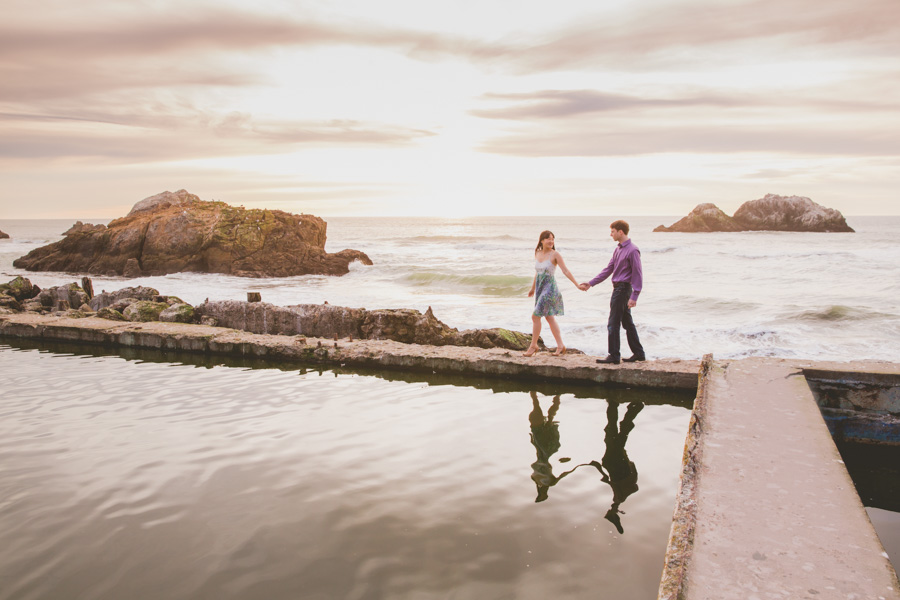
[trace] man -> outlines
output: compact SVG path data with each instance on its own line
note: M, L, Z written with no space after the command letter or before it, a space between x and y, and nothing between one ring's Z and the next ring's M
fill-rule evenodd
M610 236L618 245L607 267L587 283L580 284L579 288L585 291L612 276L613 290L610 302L610 312L608 322L608 356L603 359L597 359L596 363L619 364L621 360L620 347L620 328L625 327L628 344L632 352L632 357L624 359L626 363L646 360L645 353L638 336L631 313L631 308L635 307L639 295L642 289L642 268L639 248L628 238L629 224L621 219L610 224Z

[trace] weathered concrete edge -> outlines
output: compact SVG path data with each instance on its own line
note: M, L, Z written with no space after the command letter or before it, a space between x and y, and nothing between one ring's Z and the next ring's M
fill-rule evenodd
M123 323L94 318L77 319L37 315L20 315L0 315L0 337L81 343L114 347L140 348L267 359L349 367L378 368L448 374L490 376L516 379L656 388L695 389L697 384L696 371L700 364L695 361L677 361L677 365L657 362L601 367L594 362L594 357L573 355L560 358L543 356L524 359L517 351L451 346L427 346L382 340L331 340L307 337L257 334L226 328L169 323Z
M681 473L663 571L657 600L684 600L685 577L692 552L696 521L696 499L698 472L702 462L702 444L701 439L706 418L706 398L709 374L713 364L712 354L707 354L702 359L698 377L697 394L694 404L685 441Z

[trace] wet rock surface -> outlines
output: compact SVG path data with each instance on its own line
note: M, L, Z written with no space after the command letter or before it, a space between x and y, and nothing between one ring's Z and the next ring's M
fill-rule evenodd
M184 272L220 273L250 277L281 277L311 274L342 275L349 271L349 264L354 261L371 264L371 260L361 251L348 249L335 253L325 253L326 224L321 218L311 215L298 215L277 210L247 209L213 201L203 201L183 189L176 192L165 192L138 202L127 216L110 222L108 226L77 223L67 232L63 240L36 249L13 262L14 266L34 271L56 271L133 277Z
M823 232L854 232L839 211L821 206L806 197L768 194L763 198L746 202L730 217L714 204L706 203L697 206L685 217L668 227L661 225L655 228L653 232L715 232L760 231Z

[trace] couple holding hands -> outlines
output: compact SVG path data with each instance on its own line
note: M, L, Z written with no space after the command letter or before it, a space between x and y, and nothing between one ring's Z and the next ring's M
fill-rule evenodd
M619 364L622 360L620 352L620 328L625 327L628 344L633 354L630 358L625 358L624 362L637 362L646 360L631 313L642 288L642 268L639 248L628 238L629 224L622 220L617 220L610 224L610 237L618 244L608 265L596 276L588 282L579 284L566 266L561 255L555 248L555 238L551 231L542 231L535 252L535 265L536 273L528 297L535 296L535 308L532 316L533 324L532 340L524 356L532 356L537 352L542 318L546 319L557 344L554 356L564 355L566 351L555 316L564 314L563 300L554 278L557 265L569 280L581 290L585 291L611 277L613 285L608 324L608 355L602 359L597 359L596 363Z

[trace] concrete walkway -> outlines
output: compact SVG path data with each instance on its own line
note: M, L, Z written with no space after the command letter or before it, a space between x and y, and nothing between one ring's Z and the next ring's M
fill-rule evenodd
M334 339L251 333L222 327L158 322L119 322L93 317L80 319L31 313L0 315L0 337L96 344L111 347L141 348L182 351L224 356L249 357L361 368L391 369L448 374L487 376L525 380L595 383L663 389L696 389L699 361L670 359L618 365L597 365L595 357L579 354L554 357L548 352L541 352L531 357L523 357L521 352L497 348L489 349L458 346L430 346L382 340Z
M731 362L712 362L699 391L686 448L685 469L659 598L698 600L812 599L900 599L898 581L823 420L802 371L793 363L768 359L748 359Z

